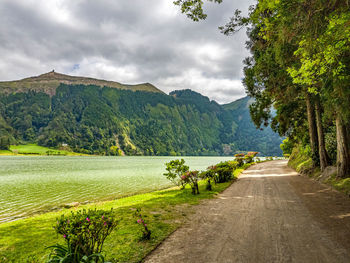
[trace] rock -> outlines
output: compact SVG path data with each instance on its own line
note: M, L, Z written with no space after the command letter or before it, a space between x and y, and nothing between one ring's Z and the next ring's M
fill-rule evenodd
M70 208L79 206L81 204L78 202L71 202L73 203L64 204L63 207L66 208Z
M332 175L336 173L337 169L337 168L333 166L329 166L327 167L326 167L324 171L318 176L317 180L321 182L324 182L328 180Z

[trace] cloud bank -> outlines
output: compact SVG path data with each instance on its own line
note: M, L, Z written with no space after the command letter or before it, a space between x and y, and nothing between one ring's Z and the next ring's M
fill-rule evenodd
M222 36L217 28L225 23L237 8L246 11L253 1L226 0L220 5L209 3L205 5L208 16L207 20L196 23L186 18L170 0L121 0L117 1L103 0L2 0L0 7L0 80L12 80L41 74L54 69L58 72L73 75L92 77L132 84L150 82L166 93L178 89L192 89L220 103L227 103L246 95L241 81L243 76L242 61L249 54L245 49L246 36L244 30L231 37Z

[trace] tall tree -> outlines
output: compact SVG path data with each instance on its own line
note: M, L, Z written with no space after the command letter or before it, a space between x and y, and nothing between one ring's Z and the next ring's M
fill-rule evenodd
M256 101L251 108L251 114L254 121L258 126L269 118L271 105L278 105L279 110L287 105L293 105L294 98L304 98L307 111L310 143L313 155L314 164L320 164L322 170L328 165L329 161L325 145L322 116L323 108L329 115L333 113L336 119L337 135L337 157L338 177L350 176L350 152L349 131L350 91L348 86L349 80L349 57L350 25L349 0L259 0L256 5L251 7L247 17L242 17L241 12L236 10L234 15L226 26L220 28L224 34L230 34L245 26L251 28L248 32L249 40L248 47L252 53L252 57L246 60L245 77L244 81L249 95L255 97ZM278 111L274 121L280 132L296 128L283 120L296 114L298 109L286 111ZM190 5L197 4L196 9L202 13L202 1L183 0L176 3L182 5L186 3ZM191 9L181 8L184 13L191 12ZM205 19L198 16L193 20ZM287 93L293 97L280 95Z

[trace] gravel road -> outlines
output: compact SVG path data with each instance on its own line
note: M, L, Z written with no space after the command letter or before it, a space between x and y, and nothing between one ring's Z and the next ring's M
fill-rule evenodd
M179 262L247 262L252 263L265 262L350 262L350 199L346 196L304 176L300 176L287 166L287 162L283 160L262 163L252 166L243 173L237 182L233 184L215 199L204 202L195 208L196 212L188 218L183 227L177 230L146 258L145 262L160 262L164 263Z

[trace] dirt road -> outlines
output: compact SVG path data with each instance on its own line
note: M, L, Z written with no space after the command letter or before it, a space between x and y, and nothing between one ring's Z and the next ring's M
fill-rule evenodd
M207 201L196 208L196 213L190 217L183 227L176 231L145 259L145 262L192 262L247 262L251 263L262 262L266 263L271 262L350 262L350 199L343 194L337 192L306 177L300 176L287 166L287 161L273 161L255 165L246 170L239 180L222 193L217 199Z

